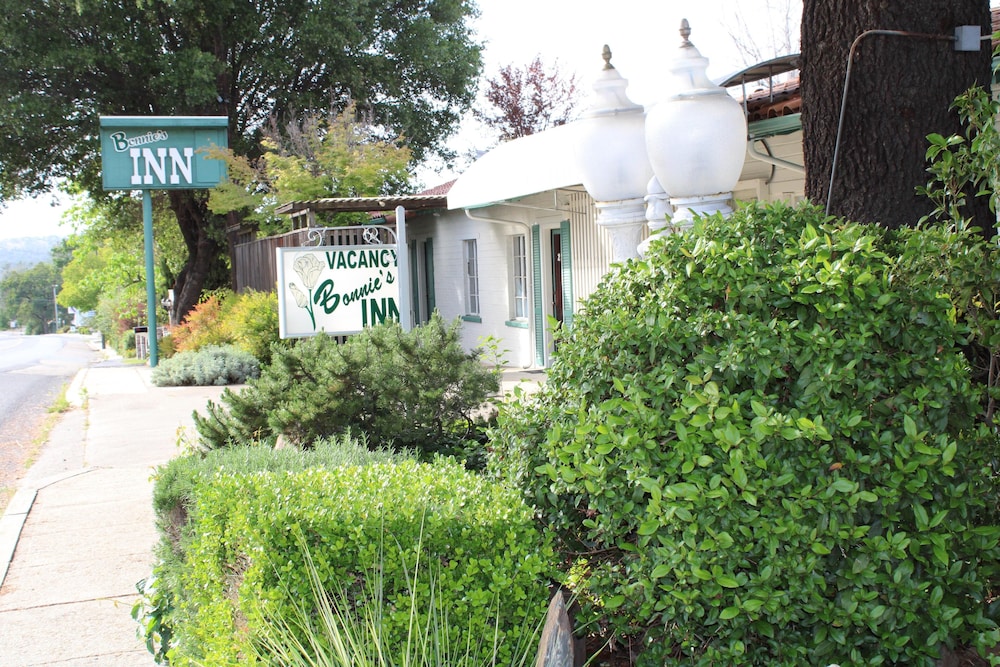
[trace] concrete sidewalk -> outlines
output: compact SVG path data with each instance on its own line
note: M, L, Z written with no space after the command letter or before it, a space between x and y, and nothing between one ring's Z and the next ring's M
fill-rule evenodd
M155 663L138 636L130 611L137 598L135 583L151 574L156 537L151 502L151 470L179 453L178 438L184 428L193 429L191 415L223 391L218 387L157 388L151 385L149 367L110 361L79 371L68 394L75 407L61 417L35 464L30 469L0 521L0 660L2 667L57 666L148 667Z

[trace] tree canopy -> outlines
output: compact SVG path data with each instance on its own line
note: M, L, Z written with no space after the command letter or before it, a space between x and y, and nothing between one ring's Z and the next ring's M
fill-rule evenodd
M262 130L272 118L281 126L299 113L339 111L351 104L387 138L402 137L416 160L443 150L443 142L472 101L475 80L481 68L480 46L472 40L467 22L477 11L470 0L49 0L0 0L0 63L5 73L0 79L0 201L40 193L59 178L79 183L100 198L98 131L99 115L223 115L229 117L229 145L239 154L258 155ZM189 262L177 276L178 307L182 313L193 305L224 248L226 218L209 213L204 192L174 191L168 196L189 252Z
M395 194L406 189L411 151L397 142L380 140L371 126L355 120L357 111L351 105L339 114L331 113L325 117L312 113L291 121L283 128L270 124L262 141L263 155L256 159L236 154L230 149L217 149L209 152L210 156L225 160L228 168L228 179L210 192L209 207L215 214L239 211L245 220L257 224L260 231L275 233L289 230L290 220L273 212L282 203L328 197L353 197ZM343 216L361 216L360 222L364 221L364 214L339 214ZM342 221L346 223L356 222L353 218Z

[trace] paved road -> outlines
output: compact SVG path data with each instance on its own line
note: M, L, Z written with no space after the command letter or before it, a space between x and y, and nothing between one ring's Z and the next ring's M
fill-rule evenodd
M88 345L89 337L75 334L59 334L39 336L28 336L7 332L0 332L0 512L5 507L16 486L42 426L48 409L56 400L63 386L70 381L79 369L103 357Z

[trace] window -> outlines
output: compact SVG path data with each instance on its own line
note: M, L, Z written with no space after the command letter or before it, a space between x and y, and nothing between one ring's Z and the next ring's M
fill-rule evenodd
M528 285L526 239L525 235L517 235L512 237L512 269L513 319L526 319L528 315L529 302L528 295Z
M464 251L466 295L466 312L470 315L480 315L479 284L477 246L477 241L473 239L463 241Z

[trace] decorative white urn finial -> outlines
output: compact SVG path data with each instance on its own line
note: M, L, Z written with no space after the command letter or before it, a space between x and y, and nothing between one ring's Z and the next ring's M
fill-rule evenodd
M746 151L747 126L744 113L738 102L710 80L706 73L708 62L690 40L691 28L686 18L681 24L682 44L669 68L673 76L672 92L665 100L647 112L645 130L648 157L659 184L670 196L670 202L675 211L672 222L680 226L688 226L695 214L722 212L725 216L732 212L729 202L743 167Z
M644 197L647 183L653 172L646 154L644 108L630 100L626 93L628 83L611 64L611 50L605 45L602 54L604 66L593 86L595 97L591 107L581 115L582 126L577 158L582 168L584 187L594 200L597 211L597 224L608 230L612 240L614 261L622 261L638 256L637 249L645 223Z

